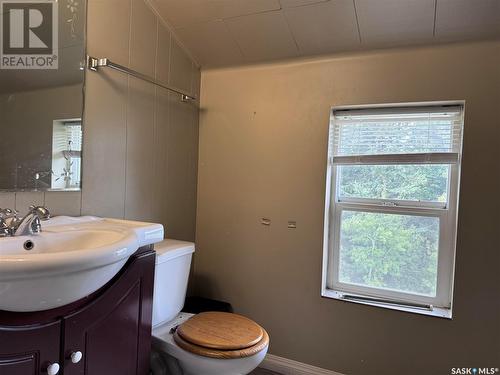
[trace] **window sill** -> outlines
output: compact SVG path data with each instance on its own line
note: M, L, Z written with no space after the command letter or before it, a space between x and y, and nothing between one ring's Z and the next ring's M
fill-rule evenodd
M326 298L330 298L342 301L378 307L388 309L424 315L431 316L448 319L452 319L452 313L451 309L435 307L431 309L427 309L415 307L394 304L379 302L350 299L344 298L344 293L330 289L323 289L321 295ZM365 297L366 296L358 295L361 297Z

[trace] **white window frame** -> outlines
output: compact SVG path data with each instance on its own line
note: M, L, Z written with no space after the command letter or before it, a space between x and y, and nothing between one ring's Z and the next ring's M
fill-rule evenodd
M445 153L384 155L344 156L333 157L332 142L329 142L329 147L326 182L322 288L322 296L354 302L429 315L451 318L456 242L457 219L462 143L460 138L460 150L457 154ZM440 222L436 297L405 292L344 283L339 281L339 255L341 216L344 210L372 213L405 214L438 217ZM448 183L447 202L422 202L395 200L354 198L346 198L340 199L337 175L339 165L360 165L415 164L446 164L450 165ZM419 107L446 106L454 105L462 107L462 139L465 101L447 102L402 103L394 104L333 107L331 111L330 138L334 128L334 113L340 110L406 107L418 110Z

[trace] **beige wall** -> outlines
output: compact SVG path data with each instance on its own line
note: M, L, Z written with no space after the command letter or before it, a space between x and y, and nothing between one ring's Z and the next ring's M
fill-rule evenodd
M195 289L198 294L230 301L237 311L252 317L270 331L271 353L347 374L449 374L452 366L500 366L500 284L498 280L500 257L498 237L500 204L500 117L498 111L500 100L500 42L491 42L341 56L327 59L202 72L202 82ZM320 298L326 154L330 106L338 105L445 100L466 100L466 119L461 189L453 321ZM263 216L273 220L269 228L258 223ZM297 230L287 229L287 220L297 221Z
M181 239L194 239L195 221L198 136L198 109L192 105L181 103L178 96L172 95L165 90L115 71L103 69L98 73L87 72L85 97L82 193L22 193L0 194L0 207L13 203L20 207L29 202L44 203L57 214L85 214L160 222L165 225L167 235ZM88 32L87 49L89 55L109 58L113 61L157 78L163 82L199 97L200 74L199 69L179 45L167 27L147 3L142 0L88 0Z

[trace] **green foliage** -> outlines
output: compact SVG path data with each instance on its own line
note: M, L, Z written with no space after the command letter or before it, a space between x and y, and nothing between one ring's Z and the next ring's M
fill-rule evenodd
M340 281L350 283L422 294L434 296L436 292L437 264L439 236L439 218L429 217L349 211L344 211L342 217L340 253ZM395 166L352 166L341 168L340 196L409 200L446 201L448 173L448 167L441 165L426 165L420 166L399 165Z
M346 197L353 197L407 200L437 201L442 202L446 201L446 197L449 168L447 165L363 165L361 166L346 166L340 167L340 195Z
M340 280L345 282L431 295L435 295L436 285L439 222L437 218L404 216L400 215L344 211L341 232L340 273Z

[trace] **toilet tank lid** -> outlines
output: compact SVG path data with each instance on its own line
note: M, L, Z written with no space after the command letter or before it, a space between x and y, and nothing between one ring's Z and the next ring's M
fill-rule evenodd
M195 244L191 242L182 241L170 239L166 239L156 244L155 243L154 248L156 252L156 265L175 258L193 253L195 250Z

